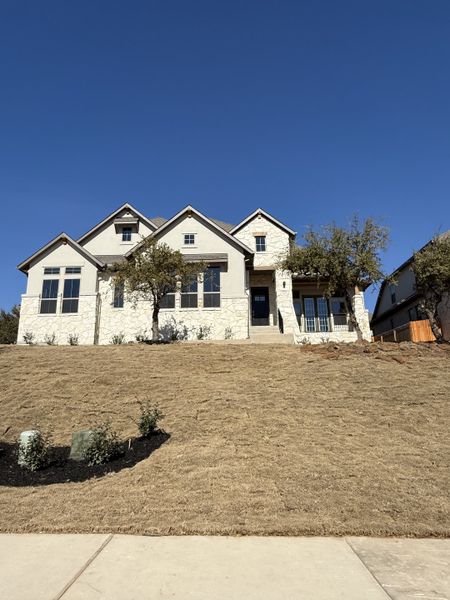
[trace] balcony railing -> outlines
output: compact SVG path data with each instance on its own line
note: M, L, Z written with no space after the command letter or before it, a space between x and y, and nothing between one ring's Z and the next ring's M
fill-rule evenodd
M348 314L343 314L335 315L331 314L328 316L305 316L303 313L297 318L301 333L323 333L343 331L344 332L352 331L351 325Z

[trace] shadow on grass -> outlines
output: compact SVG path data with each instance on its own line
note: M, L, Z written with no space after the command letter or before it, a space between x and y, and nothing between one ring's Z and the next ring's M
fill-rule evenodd
M52 447L50 451L50 463L46 468L33 472L19 466L17 462L17 444L12 444L0 441L0 486L10 486L14 487L35 486L76 482L82 482L92 478L97 478L129 468L146 459L157 449L169 439L170 435L164 432L160 432L149 438L131 438L130 448L128 440L124 444L125 454L110 462L100 465L89 466L86 462L69 460L70 447L64 446Z

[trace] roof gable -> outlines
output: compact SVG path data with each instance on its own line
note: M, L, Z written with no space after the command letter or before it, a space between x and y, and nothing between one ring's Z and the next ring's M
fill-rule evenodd
M33 261L59 243L67 243L76 251L99 268L104 268L105 264L99 260L64 232L61 233L17 266L18 269L27 274L30 265Z
M237 225L230 230L230 233L233 235L242 228L248 223L255 218L260 215L264 216L268 220L286 232L291 236L296 236L296 232L285 225L267 212L260 208L249 215L242 221Z
M202 221L208 225L226 239L232 245L249 254L254 254L253 250L252 250L242 242L229 233L214 220L208 218L202 213L190 205L188 205L159 227L152 235L157 238L165 231L166 231L180 219L189 216L189 214L194 215L201 221ZM125 257L131 256L136 249L142 244L142 242L126 253Z
M120 213L125 210L126 210L134 214L146 224L148 225L150 229L156 230L158 228L157 225L150 220L141 213L130 204L129 203L125 203L83 235L77 240L80 245L84 243L93 236L96 232L107 224L111 221Z

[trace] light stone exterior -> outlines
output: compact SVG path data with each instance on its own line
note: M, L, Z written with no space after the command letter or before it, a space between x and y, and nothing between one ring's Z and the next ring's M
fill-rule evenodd
M292 276L278 268L279 262L288 251L293 234L261 212L256 214L230 235L189 206L166 225L160 226L154 233L155 237L185 254L227 256L221 264L220 308L203 308L203 284L200 276L198 287L198 309L181 309L179 291L175 297L175 309L161 309L159 319L162 339L231 339L240 340L249 338L251 323L251 287L269 287L269 326L283 325L283 333L292 335L296 343L319 343L325 341L354 341L357 337L354 331L336 331L324 333L306 333L301 331L294 308ZM22 297L18 343L24 343L24 335L28 332L33 334L35 343L44 344L54 336L55 344L69 344L69 335L77 335L79 344L111 344L114 336L123 335L124 342L135 342L137 337L151 338L152 307L150 302L140 300L134 303L127 297L123 308L114 308L111 278L106 268L96 262L103 257L124 255L140 240L136 231L132 244L121 242L120 230L114 223L114 217L139 217L139 213L129 205L125 205L76 243L58 240L53 245L22 263L22 268L28 275L27 291ZM61 314L62 296L65 278L80 278L79 311L74 314ZM58 279L59 285L56 314L39 314L40 300L43 279ZM355 312L366 340L371 334L363 294L354 297ZM255 235L266 235L266 252L256 252ZM184 233L195 233L195 245L183 246ZM81 275L67 275L64 270L68 265L81 267ZM140 220L138 226L139 235L151 233L147 222ZM44 275L44 267L60 267L60 274Z

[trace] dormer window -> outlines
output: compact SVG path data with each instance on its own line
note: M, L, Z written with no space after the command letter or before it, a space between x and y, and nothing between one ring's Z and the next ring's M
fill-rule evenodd
M184 234L184 245L195 245L195 234L193 233L188 233Z
M256 247L256 251L259 252L265 252L266 250L266 236L264 235L258 235L260 236L255 236Z
M127 226L122 228L122 241L125 242L131 242L132 240L132 227Z

